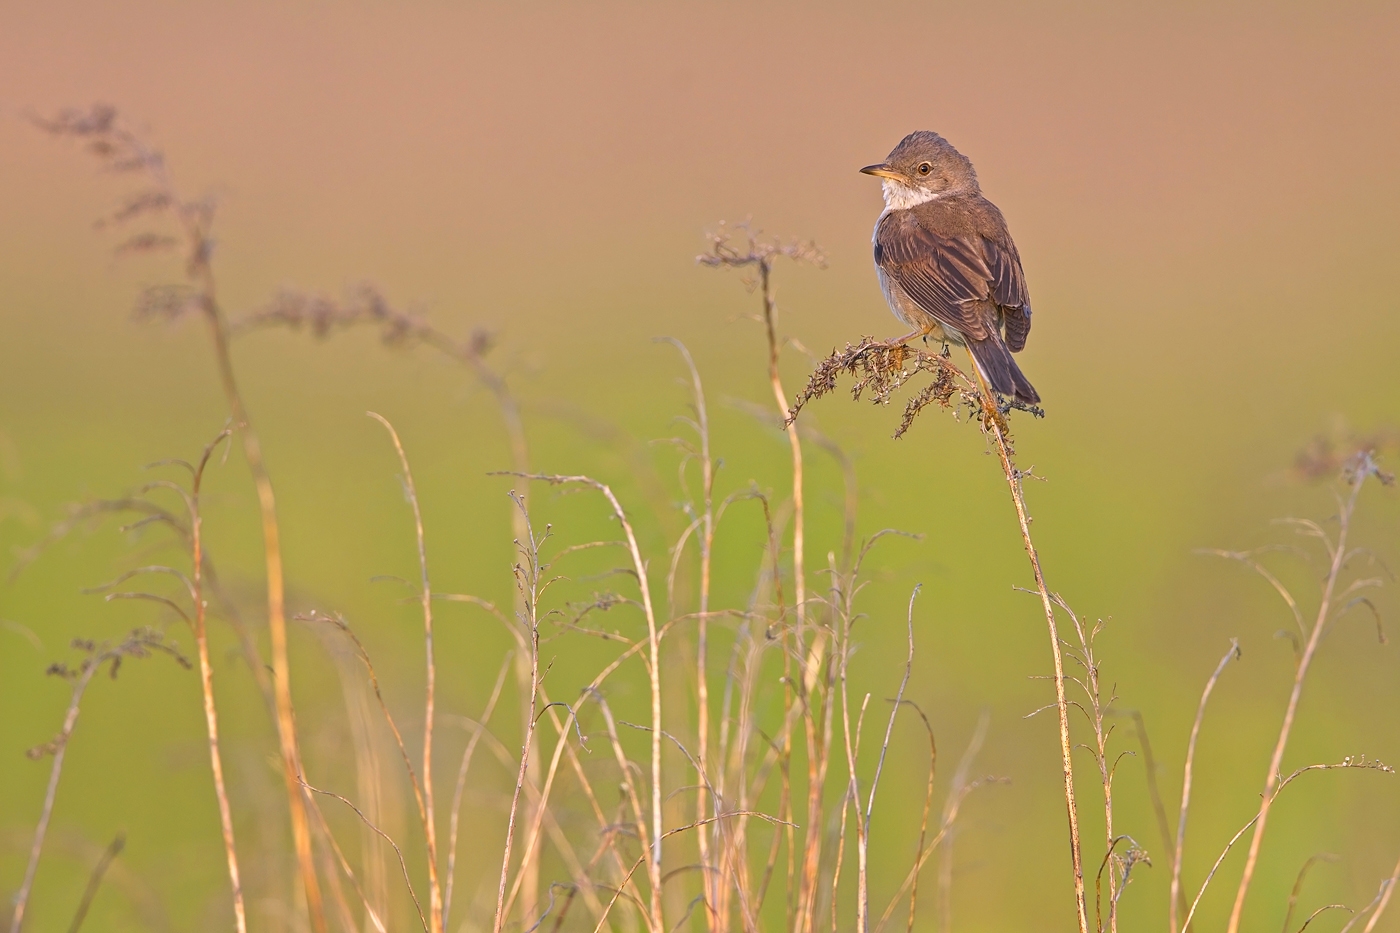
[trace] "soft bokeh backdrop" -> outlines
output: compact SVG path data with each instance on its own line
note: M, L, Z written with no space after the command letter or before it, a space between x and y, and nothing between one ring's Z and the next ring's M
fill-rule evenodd
M1106 619L1104 676L1149 723L1170 801L1201 684L1233 636L1245 654L1217 691L1200 750L1198 804L1185 875L1192 885L1255 806L1291 674L1284 607L1246 570L1192 553L1288 540L1272 517L1334 515L1331 493L1290 473L1296 452L1318 434L1384 431L1398 419L1400 74L1393 65L1400 15L1394 4L835 4L75 2L6 5L0 46L0 539L9 553L37 542L70 501L119 493L145 481L142 463L196 453L227 417L198 322L138 327L127 312L138 288L179 274L170 260L112 257L113 235L92 228L126 188L70 145L34 130L25 114L110 101L164 149L182 186L219 195L217 268L230 314L256 310L285 285L333 294L365 281L454 334L485 326L499 337L492 357L523 399L536 467L613 481L640 513L677 498L674 451L647 443L675 435L688 403L677 354L651 338L674 335L693 350L710 390L723 488L787 489L785 440L744 406L768 403L761 329L738 276L695 267L704 231L723 219L820 242L829 268L778 268L782 329L816 354L864 334L895 335L868 258L879 187L856 173L914 128L937 129L971 157L1018 240L1035 302L1035 329L1021 363L1046 399L1046 420L1017 419L1021 459L1047 480L1028 489L1049 583L1089 617ZM977 770L1013 779L972 799L956 846L953 921L963 931L1072 928L1054 721L1021 718L1047 700L1049 659L1026 564L998 473L974 427L929 414L909 439L889 441L897 413L831 398L810 414L857 459L864 535L891 526L927 534L879 551L854 683L877 698L892 694L903 657L903 603L921 581L913 696L930 713L946 758L940 787L985 708L992 726ZM510 464L492 400L459 368L425 350L386 353L367 332L327 341L271 331L240 340L234 352L278 489L294 603L349 612L377 655L394 704L410 717L421 676L414 610L374 574L413 575L412 532L375 410L395 421L416 467L438 589L510 600L509 480L485 476ZM29 929L62 929L97 851L121 828L129 839L90 928L227 928L224 876L194 676L153 660L93 688L73 744ZM105 528L74 534L0 589L0 891L16 889L48 769L21 754L57 729L67 690L42 672L74 636L106 637L153 618L148 607L108 605L79 591L134 565L147 545ZM1300 904L1367 903L1400 854L1400 783L1365 772L1309 775L1278 806L1250 911L1256 929L1277 927L1297 866L1316 851L1344 856L1316 870ZM1400 660L1359 614L1328 639L1285 768L1357 754L1400 760ZM266 723L239 659L217 657L240 814L278 805ZM256 608L260 569L254 498L237 459L211 479L209 533L231 580ZM443 611L443 707L476 715L506 643L481 617ZM1145 798L1141 758L1123 761L1119 826L1159 856L1121 902L1129 928L1165 925L1167 863ZM335 742L339 686L317 637L299 631L294 659L308 745ZM923 738L913 722L900 727L873 832L903 833L922 800ZM818 566L840 539L840 473L813 449L809 553ZM1357 540L1396 565L1396 494L1366 490ZM736 534L726 600L741 605L761 541ZM887 896L910 856L903 842L880 850L875 888ZM668 514L643 520L645 544L659 556L683 522ZM1202 904L1205 925L1223 922L1236 873ZM283 830L243 817L249 852ZM282 928L277 904L250 904L258 928ZM790 390L810 367L799 347L784 356ZM500 829L490 822L475 841L488 868ZM547 517L576 512L542 494Z

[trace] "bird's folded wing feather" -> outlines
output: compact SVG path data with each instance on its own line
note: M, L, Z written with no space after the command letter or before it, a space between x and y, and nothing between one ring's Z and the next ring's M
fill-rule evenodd
M990 238L982 237L983 254L992 277L992 298L1004 311L1007 345L1015 353L1024 348L1031 325L1031 309L1023 270L1017 248L1008 238L1004 246Z
M876 261L910 297L939 322L977 341L992 335L997 323L990 319L982 302L991 300L1007 311L1008 343L1013 350L1022 348L1029 328L1029 312L1024 277L1014 245L1006 249L984 236L944 236L928 229L902 212L892 212L880 223L875 239Z

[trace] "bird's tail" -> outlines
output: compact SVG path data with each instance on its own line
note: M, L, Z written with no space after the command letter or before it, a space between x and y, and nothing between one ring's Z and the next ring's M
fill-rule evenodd
M978 341L968 340L968 347L981 374L993 390L1000 394L1013 397L1016 401L1033 405L1040 401L1039 395L1018 367L1008 348L999 335L994 334L983 340Z

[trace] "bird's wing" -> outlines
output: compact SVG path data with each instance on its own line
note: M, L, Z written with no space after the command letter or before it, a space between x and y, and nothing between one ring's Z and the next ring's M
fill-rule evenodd
M877 229L874 246L876 263L922 308L941 324L975 340L987 339L995 330L995 321L987 319L976 303L992 298L993 273L985 259L981 236L974 239L941 235L922 226L904 211L888 213Z
M927 228L906 212L892 212L880 223L875 240L876 263L934 319L974 340L986 339L996 330L996 322L987 317L984 302L990 300L1003 309L1006 321L1008 347L1015 351L1023 349L1030 326L1030 309L1024 274L1014 244L1002 244L986 236L945 236Z
M1023 349L1031 326L1031 309L1025 279L1018 252L1008 237L1004 245L988 237L981 237L983 254L992 278L992 298L1004 311L1007 345L1014 352Z

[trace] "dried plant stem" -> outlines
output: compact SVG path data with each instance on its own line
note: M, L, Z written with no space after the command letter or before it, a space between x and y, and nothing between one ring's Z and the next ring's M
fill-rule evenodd
M240 436L258 497L264 543L269 633L272 651L273 693L282 762L295 848L311 924L315 933L325 933L326 928L306 813L306 800L300 785L300 761L290 687L281 549L274 493L259 441L239 390L230 355L228 325L220 307L211 259L213 248L210 230L213 214L212 202L184 201L173 182L163 156L117 122L114 110L98 107L87 117L69 115L53 123L40 123L51 131L96 138L100 151L111 157L116 153L148 174L158 193L143 209L168 208L183 235L186 254L186 274L195 291L190 303L203 315L209 330L216 367L234 426Z
M1169 911L1169 927L1172 933L1178 930L1178 916L1179 904L1184 907L1184 898L1181 886L1181 871L1186 825L1189 808L1195 751L1207 703L1210 695L1229 661L1240 656L1238 640L1232 639L1230 648L1220 661L1204 688L1190 735L1184 768L1182 794L1175 843L1172 856L1172 870Z
M982 394L983 424L992 434L1016 511L1025 549L1029 558L1047 622L1052 652L1062 758L1064 789L1068 817L1077 917L1080 933L1088 933L1087 907L1081 855L1081 845L1075 794L1071 744L1060 637L1058 632L1052 599L1047 587L1030 531L1030 522L1023 495L1022 474L1014 465L1002 417L990 395L984 390Z
M544 828L577 884L581 886L583 898L590 911L596 916L602 912L602 905L593 891L594 885L576 851L564 833L554 814L545 804L545 799L538 799ZM459 717L465 727L471 730L474 738L482 738L491 752L504 768L511 769L518 767L518 758L495 737L484 724L466 717ZM612 826L605 817L599 817L600 832L606 836ZM611 846L599 848L589 865L590 869L603 852L610 850ZM541 687L539 692L541 703L548 706L547 692ZM515 892L507 902L505 910L509 916ZM527 794L537 793L526 783L523 788ZM522 866L526 860L522 853ZM520 885L518 873L516 885ZM560 724L556 718L554 725ZM572 746L567 749L572 753ZM590 797L595 802L597 797Z
M506 922L505 899L510 870L513 842L522 791L526 782L527 770L533 745L538 697L539 655L538 602L541 590L541 572L539 552L540 541L534 536L528 517L525 512L526 540L516 541L525 565L516 564L517 587L524 595L525 611L517 621L528 629L526 636L530 668L528 706L529 714L526 721L519 766L510 808L493 927L494 933L501 933ZM524 503L512 491L512 496L518 509L524 513Z
M923 868L934 852L942 845L945 859L948 855L952 831L962 804L972 792L987 783L1005 783L1007 779L986 778L967 782L956 782L949 792L940 829L926 845L921 837L918 856L875 927L874 933L881 933L893 914L900 900L906 892L910 893L912 915L917 895L917 879ZM974 737L974 744L980 744L980 740ZM976 751L971 745L968 751ZM964 760L969 760L965 753Z
M1283 923L1281 928L1284 933L1289 931L1301 892L1305 880L1312 868L1318 861L1335 862L1339 860L1338 856L1326 853L1319 853L1308 858L1298 872L1288 900Z
M799 431L788 425L787 430L792 462L793 554L794 609L796 620L796 649L799 656L806 653L805 525L803 456ZM781 381L779 366L781 346L777 333L777 306L771 283L771 257L766 257L758 263L764 310L764 319L769 351L769 377L780 419L786 419L787 397ZM780 818L790 820L792 808L791 786L789 776L792 740L791 728L784 728L781 738L781 771L783 778L779 809ZM793 680L791 674L792 648L789 644L789 626L782 624L785 722L790 721L793 702ZM777 854L782 834L776 831L755 909L761 908ZM788 831L789 883L793 872L792 829ZM788 926L792 926L792 901L790 896ZM809 762L813 750L809 741Z
M432 751L435 698L435 665L431 595L426 554L424 527L415 485L407 457L396 430L388 420L374 412L368 412L369 416L380 422L389 433L403 471L404 488L413 512L421 579L421 603L424 622L426 665L425 696L425 717L422 766L423 819L429 879L429 895L431 930L443 930L443 897L438 876L435 807L432 773Z
M921 817L918 851L923 852L927 838L927 831L934 793L937 759L937 748L935 735L931 724L926 715L918 705L912 701L903 701L913 707L925 727L930 743L930 763L924 805ZM913 933L914 923L918 900L918 889L919 865L916 863L910 889L910 901L907 933Z
M160 157L152 154L148 162L157 185L176 207L174 213L183 230L187 242L189 275L199 288L199 306L208 325L217 368L235 428L239 434L258 496L264 545L269 630L274 693L280 748L295 848L308 911L314 933L326 933L326 925L313 854L300 773L300 760L290 683L282 558L275 497L258 438L239 390L230 354L227 323L218 302L216 284L210 259L212 247L206 227L207 212L195 210L180 199Z
M460 811L468 770L475 750L481 737L486 731L503 687L508 669L513 659L508 656L499 673L478 724L464 750L454 791L450 814L447 864L443 908L443 929L450 918L450 909L454 884Z
M529 472L529 449L519 405L504 378L485 362L483 341L476 339L463 345L432 331L429 340L431 344L468 364L494 396L507 435L513 469L522 474ZM534 728L527 720L533 718L534 693L539 687L527 651L516 653L515 669L517 693L521 698L521 726L534 742ZM538 819L540 777L538 748L527 744L524 757L525 764L524 781L529 791L524 800L526 822L534 824ZM539 862L537 854L531 851L525 854L520 868L523 896L522 911L534 909L539 895ZM517 507L511 509L512 534L515 541L528 540L531 534L528 520L529 486L516 491ZM515 615L522 619L527 610L524 592L517 587L513 599Z
M651 887L651 920L659 930L664 930L661 893L662 819L661 745L662 733L662 710L660 680L660 641L654 608L649 586L646 562L643 558L632 526L614 493L608 485L586 476L527 474L526 478L547 482L556 485L572 484L588 486L600 492L607 500L624 533L626 545L638 583L642 606L648 629L648 658L647 669L650 692L652 724L650 765L651 817L651 854L648 864ZM502 897L505 883L503 876Z
M805 598L803 459L799 432L789 427L788 432L792 464L794 608L797 620L799 649L801 648L806 615ZM766 257L758 263L769 354L769 377L780 417L786 419L789 404L782 384L778 365L781 347L777 332L777 314L776 301L771 284L771 257Z
M73 645L88 654L76 670L63 663L51 664L47 674L63 677L72 684L69 704L59 733L47 743L30 749L26 755L35 760L51 754L54 759L24 878L19 890L14 896L14 907L9 933L20 933L26 907L33 885L52 813L67 747L76 724L82 698L93 676L105 665L109 665L109 674L114 680L124 659L149 657L158 652L167 654L187 670L193 666L173 645L165 642L163 636L149 628L134 630L118 644L107 642L99 644L85 640L74 640Z
M706 401L700 374L688 349L679 340L667 340L680 351L689 371L696 414L695 427L700 441L701 497L698 543L700 555L700 581L698 603L696 649L697 758L701 765L708 766L710 734L708 676L707 666L709 610L715 518L713 501L714 467L710 449L710 434ZM699 831L696 837L706 904L711 905L718 903L718 889L722 879L719 872L711 872L711 841L709 832ZM715 800L711 789L702 784L696 791L696 818L701 819L714 812ZM720 921L713 910L705 910L707 928L714 933Z
M353 870L330 829L324 815L318 806L311 806L310 811L314 817L320 836L324 839L341 870L350 881L361 902L367 921L380 933L387 933L386 926L373 906L361 883ZM363 811L359 811L366 829L377 834L377 827L363 815Z
M1168 852L1174 855L1176 847L1158 782L1158 773L1157 764L1147 732L1144 718L1139 710L1123 711L1132 717L1142 753L1147 787L1164 846ZM1184 891L1178 890L1176 900L1178 910L1183 916L1187 908Z
M309 792L335 798L350 807L367 827L383 839L393 848L400 864L405 883L416 909L425 933L429 931L427 918L423 914L421 904L414 889L402 851L390 836L368 819L359 808L346 798L333 792L320 789L303 782L302 786Z
M1070 677L1084 692L1087 707L1081 705L1094 733L1095 745L1087 746L1099 771L1104 804L1105 852L1096 880L1096 930L1104 930L1101 903L1101 886L1104 870L1108 867L1110 909L1108 923L1109 933L1117 933L1116 906L1121 890L1114 853L1119 842L1129 841L1132 846L1136 845L1129 836L1115 836L1112 785L1116 764L1109 762L1107 744L1113 728L1104 729L1105 706L1099 672L1099 662L1094 653L1093 644L1103 622L1089 629L1059 594L1051 594L1052 602L1068 616L1079 641L1079 650L1070 649L1070 658L1083 666L1082 678ZM1123 880L1124 885L1132 864L1131 848ZM1112 704L1117 698L1111 689L1106 704Z
M972 735L952 778L942 816L942 832L949 832L942 845L939 875L939 899L940 921L937 928L942 933L951 933L952 927L953 836L950 831L958 810L965 795L964 788L970 788L969 777L973 764L985 741L990 724L990 710L983 708ZM916 864L916 872L920 866Z
M296 617L300 621L326 622L336 626L352 643L370 678L370 685L399 751L413 791L421 822L427 827L427 810L422 785L414 768L401 732L384 699L373 664L362 642L342 616L328 616L314 612L309 615Z
M1318 611L1306 645L1298 661L1287 707L1266 775L1266 780L1243 872L1227 928L1227 933L1238 933L1244 904L1256 867L1269 813L1279 785L1280 771L1299 703L1304 682L1329 621L1334 593L1348 554L1347 542L1351 519L1359 493L1372 467L1368 458L1363 467L1356 469L1352 478L1350 495L1341 505L1336 544L1324 541L1331 549L1331 560Z
M1287 786L1302 775L1311 771L1349 769L1356 769L1380 771L1384 773L1394 773L1395 769L1379 761L1362 756L1349 757L1338 763L1318 763L1298 768L1286 777L1278 781L1272 791L1275 800ZM1218 869L1236 842L1252 827L1256 826L1260 815L1256 813L1231 839L1216 860L1192 903L1191 907L1186 916L1183 926L1188 927L1203 896Z
M866 852L864 844L865 823L859 811L859 789L856 765L859 749L860 731L869 694L862 703L854 732L851 721L848 687L848 665L851 652L850 639L851 616L850 608L853 586L853 574L846 581L846 592L842 604L838 645L839 672L845 754L847 766L847 789L842 801L843 816L836 875L833 879L833 930L835 930L835 890L839 887L841 854L845 841L846 810L854 808L857 840L858 874L858 887L856 927L857 933L869 933L868 902L866 896Z
M1397 860L1396 865L1389 879L1383 883L1383 890L1379 896L1375 909L1362 933L1372 933L1380 918L1388 905L1396 887L1400 882L1400 860Z
M504 377L487 363L486 356L491 344L490 335L479 329L460 342L413 313L394 308L374 287L363 284L342 302L285 290L268 307L233 323L234 333L242 333L255 328L278 325L297 329L306 327L323 337L333 328L347 328L359 325L376 325L382 328L381 338L386 345L421 343L468 367L494 397L504 425L514 470L524 475L529 469L528 443L519 404ZM524 652L516 655L516 681L521 703L522 732L527 728L528 704L524 700L531 692L529 662ZM523 867L525 900L527 907L538 900L538 862L528 859ZM527 759L526 782L533 791L539 787L538 756L532 747ZM512 533L516 541L527 537L523 516L512 507ZM526 816L533 820L534 794L525 796ZM522 598L517 591L514 601L517 617L524 612ZM529 506L528 489L516 493L525 509Z
M908 651L905 670L895 698L868 795L864 818L864 827L858 838L860 863L865 866L874 801L896 718L911 674L915 647L912 618L913 606L921 587L916 585L910 597L907 613L907 629ZM861 912L866 922L860 926L862 931L868 930L869 907L868 899L867 874L863 869L860 874L858 896L862 903Z
M152 234L137 235L123 248L150 249L183 243L188 295L177 289L149 289L142 308L145 313L173 317L195 309L207 323L220 382L257 491L263 535L275 713L293 837L312 933L325 933L326 928L306 812L306 797L300 785L300 760L290 686L281 549L273 490L259 441L238 388L229 351L229 328L220 307L212 264L213 242L210 231L214 214L213 199L185 200L174 184L164 157L121 123L114 108L98 105L86 113L65 111L52 120L34 119L37 125L55 135L65 135L88 141L88 148L115 170L143 172L155 188L138 196L112 218L119 223L144 214L166 212L178 226L183 240Z
M53 741L53 761L44 800L31 849L23 881L15 898L15 904L10 926L10 933L20 933L25 910L37 871L40 856L50 822L68 743L77 721L82 697L93 675L97 672L99 665L92 664L84 666L74 683L70 700L61 730Z
M206 603L203 592L203 564L202 514L199 505L203 474L213 450L230 432L226 430L207 446L194 475L187 503L190 511L190 537L192 553L192 578L194 601L194 633L196 642L211 768L219 809L221 829L232 895L236 931L246 933L246 915L235 843L230 804L224 778L219 740L217 713L212 683L212 674L206 626Z
M486 363L480 340L474 340L464 346L448 341L435 343L440 349L455 348L454 355L470 366L495 397L507 435L513 469L522 474L530 470L528 443L519 405L504 378ZM534 737L534 731L525 721L533 715L531 705L523 701L526 694L540 687L535 683L527 651L517 652L515 666L517 693L521 698L521 729ZM540 780L538 748L527 746L525 757L525 781L528 791L525 801L525 819L532 824L537 818ZM519 872L523 883L523 910L532 910L538 900L539 884L539 862L537 854L526 852ZM512 533L514 541L527 540L530 535L528 516L530 498L528 486L516 491L519 506L511 509ZM526 610L524 594L518 587L512 597L517 618L522 618Z
M339 867L335 853L338 846L331 837L323 817L317 819L318 808L312 805L309 809L315 849L323 879L327 882L328 900L336 912L340 928L348 933L355 930L357 924L341 883Z
M120 831L103 853L91 872L87 886L70 925L68 933L78 933L86 917L107 870L125 846L125 833Z
M848 747L848 768L851 780L849 805L855 813L857 860L857 909L856 926L858 933L869 933L868 874L868 849L866 837L866 825L860 812L859 788L855 774L855 768L858 757L864 716L871 696L867 693L864 697L857 718L854 743Z

